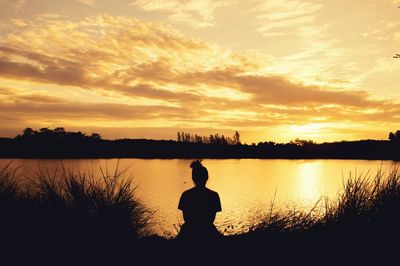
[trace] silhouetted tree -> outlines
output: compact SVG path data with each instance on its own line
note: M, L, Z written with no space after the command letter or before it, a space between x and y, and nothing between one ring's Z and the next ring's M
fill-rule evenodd
M290 144L294 144L295 145L304 147L305 146L317 144L314 141L310 140L305 140L297 138L293 141L294 140L290 141Z
M55 133L61 135L62 135L66 133L64 128L62 127L58 127L53 130L54 132Z
M234 142L234 144L240 144L241 143L240 136L239 132L237 131L236 130L233 138Z
M215 143L214 136L211 134L210 134L208 142L212 144L213 143Z
M389 137L388 137L390 141L395 142L400 142L400 130L397 130L395 133L391 132L389 133Z
M92 133L90 137L92 139L96 140L100 140L101 139L101 135L97 133Z
M23 134L22 137L27 138L31 138L33 137L35 133L38 133L31 128L27 128L23 130Z
M391 141L395 141L396 138L393 132L390 132L389 135L388 139Z
M40 130L38 131L42 134L48 134L52 132L52 130L47 127L45 128L38 129Z
M195 133L194 142L197 143L203 143L203 138L200 136L196 134Z

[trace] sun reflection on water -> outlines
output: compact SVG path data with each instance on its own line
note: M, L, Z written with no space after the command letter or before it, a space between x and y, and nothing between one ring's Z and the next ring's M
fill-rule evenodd
M321 181L322 175L322 163L318 161L311 162L306 162L298 166L298 172L295 178L296 182L295 186L298 200L304 202L302 203L306 205L315 204L319 199L323 193Z

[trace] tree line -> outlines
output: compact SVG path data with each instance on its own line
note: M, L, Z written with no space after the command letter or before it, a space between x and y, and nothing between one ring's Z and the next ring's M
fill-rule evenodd
M211 134L208 136L202 136L195 134L194 135L187 132L177 132L177 142L192 143L207 144L228 145L241 145L240 134L238 131L235 131L234 135L231 137L226 136L217 134Z
M251 158L318 159L383 159L400 160L400 130L389 133L389 140L366 140L316 143L311 140L296 139L287 143L277 143L270 141L249 144L241 143L240 134L237 130L232 137L213 133L209 136L202 136L185 132L179 132L177 140L125 139L108 140L102 139L98 133L87 134L80 132L68 132L63 128L59 127L54 129L44 128L37 130L28 127L19 135L14 138L0 138L0 158L191 158Z
M66 131L63 127L57 127L53 129L46 127L45 128L41 128L37 131L30 128L25 128L22 134L16 136L15 138L16 140L37 141L45 141L49 140L52 141L56 140L60 141L93 140L101 140L101 135L97 133L92 133L91 135L87 135L80 131L74 132L70 131Z
M14 139L19 140L37 140L41 141L52 140L66 141L83 140L102 140L101 134L95 133L87 134L80 131L72 132L74 131L67 131L62 127L58 127L51 129L47 127L36 130L28 127L23 130L21 134L17 135ZM218 134L218 133L207 136L203 136L182 131L183 132L177 132L177 142L188 143L206 144L225 145L242 145L241 140L240 133L236 130L232 137ZM291 140L288 144L305 147L303 146L318 145L313 140L309 140L296 138L295 140ZM392 142L396 142L400 143L400 130L389 133L388 139ZM268 141L266 142L259 142L258 145L275 145L279 143ZM254 142L252 145L256 145Z

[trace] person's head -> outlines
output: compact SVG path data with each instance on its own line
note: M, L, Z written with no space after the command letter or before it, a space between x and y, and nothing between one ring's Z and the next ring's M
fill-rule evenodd
M205 186L206 183L208 179L208 172L206 168L201 164L201 160L194 160L190 165L190 166L192 169L192 179L196 186Z

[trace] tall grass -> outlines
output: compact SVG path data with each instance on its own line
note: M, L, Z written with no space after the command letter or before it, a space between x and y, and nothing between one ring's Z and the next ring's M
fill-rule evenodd
M379 170L373 180L364 177L350 178L345 185L337 200L326 205L326 210L325 214L319 222L328 225L334 224L351 226L356 225L361 228L367 226L371 229L378 230L382 232L388 229L393 230L399 230L398 225L400 214L400 176L398 171L398 167L393 167L387 174ZM389 228L395 226L395 228Z
M130 178L126 178L126 170L110 172L101 170L101 177L95 176L91 173L77 172L62 167L52 172L41 170L24 179L13 166L9 164L0 170L0 225L1 243L11 249L10 251L29 250L37 254L43 251L48 255L53 253L61 256L72 257L77 255L96 260L106 257L118 260L118 258L129 257L134 260L135 256L139 254L138 240L147 234L146 229L153 213L142 205L135 196L135 189ZM24 185L22 181L27 181Z
M323 213L315 211L316 207L321 205L321 201L317 202L315 206L311 210L306 212L298 210L284 210L277 211L272 207L266 216L264 216L259 225L253 227L250 231L262 231L286 233L291 232L302 232L310 230L317 226L349 225L362 225L375 226L382 223L390 225L400 222L400 177L398 167L393 167L389 172L378 171L374 178L370 178L367 176L350 177L344 184L342 189L335 200L326 200L322 203L324 208Z
M276 210L273 205L269 211L261 220L259 224L253 226L247 233L226 237L229 253L234 257L229 260L233 263L240 261L244 264L259 264L259 262L283 264L301 263L322 265L326 264L347 265L353 264L360 265L374 262L380 265L397 261L397 244L400 238L400 175L397 167L393 167L389 172L378 171L374 178L360 175L355 177L350 177L344 184L336 199L317 202L314 208L307 212L293 209ZM316 206L323 207L321 212Z

